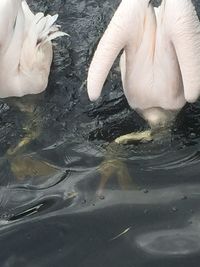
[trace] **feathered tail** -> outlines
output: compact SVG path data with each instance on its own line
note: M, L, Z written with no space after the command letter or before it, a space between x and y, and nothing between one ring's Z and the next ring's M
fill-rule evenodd
M60 30L60 26L55 24L56 20L57 20L58 16L57 14L53 16L49 15L45 16L44 13L40 12L35 15L32 13L28 5L25 0L22 1L22 6L25 18L25 36L22 49L21 60L23 65L27 65L27 62L29 67L31 63L30 58L34 59L37 55L36 54L43 49L46 44L51 42L51 40L55 39L55 38L68 35Z
M46 88L52 60L52 47L51 40L52 40L58 37L68 35L60 30L60 26L56 25L55 23L58 17L58 14L53 16L49 15L46 16L41 12L33 14L25 0L0 0L0 66L1 70L0 77L0 97L17 96L21 96L27 94L33 94L41 92ZM1 87L1 83L5 85Z
M69 35L59 30L61 26L53 24L57 21L58 16L57 14L52 16L50 15L45 16L44 13L40 12L35 15L32 13L26 1L24 0L22 2L22 7L24 12L25 18L25 22L26 26L25 28L27 32L26 34L27 34L29 38L33 35L33 42L39 47L40 47L46 43L58 37Z

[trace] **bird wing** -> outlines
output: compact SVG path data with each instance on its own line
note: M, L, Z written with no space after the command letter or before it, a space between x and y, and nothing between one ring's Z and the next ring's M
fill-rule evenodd
M19 8L21 4L21 0L0 0L0 44L1 50L2 52L4 48L5 50L8 44L9 46L9 42L12 37L14 30L13 31L13 26L15 23Z
M164 18L170 37L175 49L179 63L180 68L184 87L184 94L186 101L191 102L195 102L200 94L200 23L194 6L190 0L164 0L162 4L162 8L164 9Z
M91 101L97 100L100 95L103 85L110 70L117 56L123 48L127 46L131 39L131 46L136 46L138 41L138 35L143 29L144 20L146 8L147 8L149 4L149 0L122 0L122 1L114 15L111 21L99 43L96 51L93 58L88 72L87 87L89 97Z

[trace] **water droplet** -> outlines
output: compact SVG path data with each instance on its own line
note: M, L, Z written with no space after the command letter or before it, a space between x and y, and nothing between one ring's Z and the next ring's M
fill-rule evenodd
M147 210L146 208L144 211L144 214L148 214L149 212L148 208Z
M196 133L192 132L190 134L190 138L193 138L191 139L196 138Z
M185 195L180 199L183 200L187 200L189 198Z
M143 191L146 195L149 191L147 189L144 189Z
M81 204L86 204L87 200L86 202L86 199L83 199L81 202Z
M172 211L175 212L179 211L178 210L176 207L172 207Z

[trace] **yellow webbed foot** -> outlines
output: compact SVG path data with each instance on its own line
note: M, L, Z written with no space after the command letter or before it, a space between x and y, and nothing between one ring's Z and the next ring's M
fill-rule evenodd
M39 134L38 133L33 131L34 132L32 132L28 134L14 147L9 148L7 151L7 155L10 156L17 154L17 153L27 145L33 140L37 138Z
M26 120L23 127L23 130L25 133L24 137L22 138L16 146L12 147L10 147L7 151L7 156L13 156L17 154L22 152L26 146L34 140L40 135L42 127L42 125L41 121L42 115L39 111L35 111L35 102L37 99L36 97L32 99L28 99L26 96L15 103L20 110L21 111L26 114ZM24 103L25 100L30 100L28 101Z
M138 143L138 141L143 142L152 141L153 137L152 136L152 132L151 130L148 130L140 132L135 132L124 135L119 137L115 139L115 142L119 144L126 144L137 141Z
M36 159L30 156L18 156L11 160L11 168L12 172L18 181L19 180L23 180L28 177L45 177L56 174L59 170L57 167L47 162L42 160Z

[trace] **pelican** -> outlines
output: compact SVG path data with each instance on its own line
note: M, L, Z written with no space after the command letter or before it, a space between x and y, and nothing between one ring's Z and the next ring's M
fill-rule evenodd
M59 15L45 15L41 12L33 14L25 0L0 0L0 98L6 98L20 108L21 111L26 113L27 121L23 128L26 133L20 142L16 146L8 148L5 157L11 161L11 169L16 175L23 172L25 177L35 168L48 172L53 168L49 168L49 164L41 164L41 162L28 159L19 154L24 151L24 147L27 145L40 134L41 126L40 114L35 113L34 101L36 100L38 94L45 90L47 86L53 55L52 40L68 34L60 31L60 27L55 23ZM15 97L10 99L9 97Z
M200 94L200 25L195 8L190 0L163 0L159 8L154 8L150 0L122 0L111 21L99 43L89 68L87 83L88 94L91 101L98 100L106 78L118 54L123 50L120 62L121 75L124 93L131 108L135 110L147 121L152 131L143 134L133 133L116 139L116 143L126 143L128 139L140 139L151 138L151 133L155 132L160 128L167 128L173 121L177 114L186 102L192 103L196 101Z
M0 98L4 98L13 96L20 97L29 94L37 94L45 90L47 86L49 73L52 60L52 45L51 40L67 34L60 31L60 26L55 25L58 15L53 16L49 15L46 16L40 12L34 15L29 8L29 7L25 0L0 0Z

